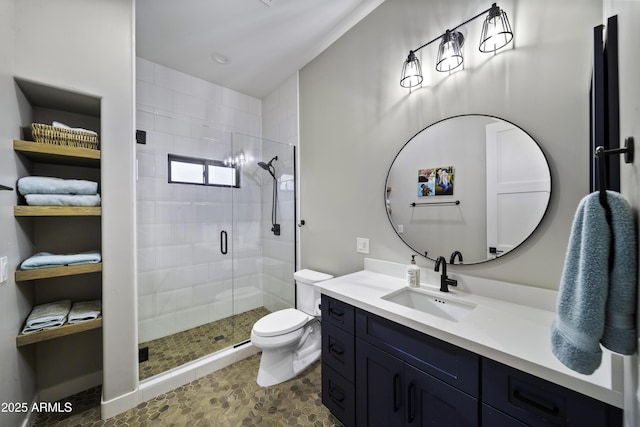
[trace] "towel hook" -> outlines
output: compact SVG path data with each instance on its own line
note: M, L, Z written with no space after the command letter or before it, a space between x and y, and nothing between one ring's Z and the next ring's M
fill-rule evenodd
M603 146L596 147L594 155L597 157L599 166L598 176L599 190L599 199L605 210L607 217L607 222L610 223L611 218L611 214L607 199L606 190L607 192L607 184L606 177L607 177L605 156L613 154L624 154L625 163L633 163L635 147L634 138L632 136L625 138L624 147L622 148L618 148L606 150Z
M14 191L13 190L13 188L6 186L0 184L0 190Z
M595 153L596 157L600 157L601 155L620 154L624 154L624 159L626 164L633 163L634 159L634 154L635 148L634 137L630 136L630 137L625 138L624 147L606 150L601 146L596 147Z

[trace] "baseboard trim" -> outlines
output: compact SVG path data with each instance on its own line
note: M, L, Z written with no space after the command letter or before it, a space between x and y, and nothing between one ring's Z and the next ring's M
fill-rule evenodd
M38 415L38 412L29 411L26 415L26 416L21 425L21 427L31 427L34 425ZM37 392L36 394L33 398L31 403L29 407L32 408L36 405L39 404L40 400Z

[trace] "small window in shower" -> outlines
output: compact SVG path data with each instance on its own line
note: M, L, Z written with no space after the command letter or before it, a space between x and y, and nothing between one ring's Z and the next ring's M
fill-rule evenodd
M228 164L222 161L209 159L189 157L170 154L168 156L168 183L177 183L240 188L240 170L238 166L234 164Z

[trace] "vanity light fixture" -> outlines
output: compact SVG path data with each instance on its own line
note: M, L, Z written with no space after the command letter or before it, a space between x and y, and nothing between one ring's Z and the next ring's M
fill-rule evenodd
M410 51L409 55L407 59L404 63L400 83L402 87L410 88L421 84L423 80L422 72L420 62L416 57L413 51Z
M436 62L436 70L442 72L448 72L460 66L464 62L461 50L464 43L464 36L457 29L470 22L486 14L482 29L479 50L485 53L494 52L510 43L513 38L513 32L506 13L494 3L491 7L451 29L449 29L443 34L415 49L411 50L403 65L400 83L401 87L412 88L421 84L423 80L420 62L415 53L421 49L435 42L440 41Z
M442 72L450 71L461 65L463 61L463 57L461 52L461 48L464 42L464 37L460 32L447 30L445 34L442 38L438 50L436 66L436 70Z

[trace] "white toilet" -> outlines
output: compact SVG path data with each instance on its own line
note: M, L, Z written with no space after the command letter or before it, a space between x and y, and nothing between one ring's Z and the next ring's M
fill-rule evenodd
M294 273L297 290L296 295L297 309L289 308L270 313L257 321L252 328L251 337L252 344L261 349L262 353L257 379L258 385L265 387L281 383L294 377L320 357L321 349L320 308L320 292L315 283L330 279L334 276L310 270L304 269Z

